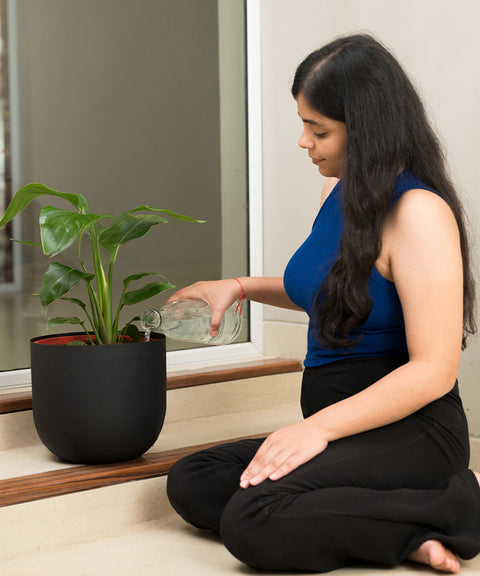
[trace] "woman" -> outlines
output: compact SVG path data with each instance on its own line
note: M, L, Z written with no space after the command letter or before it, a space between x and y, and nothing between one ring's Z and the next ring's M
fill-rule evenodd
M458 557L471 558L480 551L480 476L468 469L469 445L467 425L456 382L461 349L475 328L474 295L463 216L457 193L447 175L439 144L426 118L423 105L400 65L382 45L367 34L340 37L307 57L297 69L292 90L304 128L299 142L327 181L311 234L290 260L283 278L245 278L198 283L177 292L173 298L204 298L212 307L212 333L217 330L224 310L242 295L258 302L306 311L310 318L301 400L304 420L276 431L264 440L247 440L200 452L178 462L169 474L168 493L172 505L189 523L218 532L228 549L240 560L257 569L327 571L363 560L392 566L408 559L454 574L460 569Z

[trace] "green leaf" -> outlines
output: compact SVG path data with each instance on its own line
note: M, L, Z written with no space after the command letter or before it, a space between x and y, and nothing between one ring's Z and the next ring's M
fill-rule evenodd
M188 216L179 214L167 209L154 209L145 204L116 217L115 223L101 231L98 237L101 245L111 252L121 245L138 238L142 237L147 234L151 227L163 223L167 223L167 219L159 214L162 213L179 220L198 223L203 223L203 220L197 220ZM140 211L146 211L151 214L134 214Z
M86 199L81 194L61 193L43 184L33 183L25 186L16 192L3 217L0 221L0 227L3 226L13 219L16 215L24 209L36 198L47 195L59 197L71 203L79 212L84 213L88 212L88 207Z
M144 273L139 273L131 275L125 278L123 281L124 288L126 289L131 282L134 281L141 279L147 276L156 276L162 278L165 284L170 284L170 287L170 288L174 288L175 286L169 283L168 279L166 278L162 275L158 273L154 272L142 272Z
M128 213L117 217L115 223L111 226L102 230L98 235L98 240L103 247L111 252L121 245L138 238L142 237L147 234L151 227L163 223L167 223L166 219L159 215L150 214L148 215L136 215Z
M87 311L87 307L85 303L77 298L69 297L62 297L61 299L65 301L68 301L75 304L79 306L85 311Z
M80 318L76 317L57 317L50 319L47 324L47 330L55 326L59 325L68 324L79 325L83 325L84 323Z
M130 337L131 338L133 342L139 342L143 336L141 332L138 330L137 326L133 324L129 324L127 328L124 333L125 335Z
M153 283L153 282L147 284L143 287L139 289L130 291L124 294L124 305L132 305L137 304L154 296L158 294L174 287L168 283L159 283L161 282Z
M105 215L87 214L82 214L62 209L46 206L41 210L39 219L40 225L42 244L44 253L52 257L62 252L69 247L90 224L101 219Z
M82 280L92 280L95 276L58 263L52 263L44 274L43 281L40 291L40 300L43 307L46 307L54 301L61 297Z
M41 244L40 242L30 241L22 241L11 238L10 240L17 243L29 246L36 247L41 246Z
M157 213L157 212L162 213L179 220L197 223L205 223L205 220L201 220L195 219L187 215L183 215L172 211L168 209L156 209L151 207L147 205L143 205L129 211L132 213L139 211L148 211L152 212Z

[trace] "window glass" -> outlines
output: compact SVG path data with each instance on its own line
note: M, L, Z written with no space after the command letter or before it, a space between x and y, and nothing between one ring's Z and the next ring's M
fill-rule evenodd
M11 187L10 158L9 154L10 148L10 139L9 98L7 36L6 13L6 0L0 0L0 106L1 112L0 119L0 213L3 213L6 205L11 197ZM11 225L0 229L0 284L4 285L12 283L12 245L8 238L11 231Z
M161 272L178 288L200 279L213 279L247 274L247 198L245 48L244 0L124 0L66 0L16 0L9 3L16 11L16 29L9 35L10 49L15 51L17 86L10 103L15 110L18 157L11 157L18 176L17 187L30 182L41 182L63 192L82 193L95 213L117 214L142 204L169 209L208 221L202 225L173 220L119 250L116 273L118 295L124 276L143 271ZM1 266L0 321L3 333L8 335L0 350L0 371L29 366L29 338L43 334L49 317L75 314L66 302L57 302L42 310L37 296L49 259L37 248L18 246L9 257L10 244L3 235L0 239ZM14 237L38 241L38 212L48 202L37 200L14 226ZM125 321L147 307L161 307L169 293L125 310ZM76 251L72 250L56 260L76 267ZM168 343L168 350L186 347L172 341ZM248 321L239 340L248 340ZM4 204L7 192L2 188L1 200ZM6 78L2 63L2 79Z

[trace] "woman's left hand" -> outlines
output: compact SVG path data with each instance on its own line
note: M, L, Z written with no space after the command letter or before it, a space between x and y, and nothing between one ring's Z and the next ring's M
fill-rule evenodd
M301 422L282 428L268 436L260 447L252 460L241 476L240 481L241 488L258 485L268 478L273 481L278 480L323 451L327 448L328 442L319 432L311 420L307 418Z

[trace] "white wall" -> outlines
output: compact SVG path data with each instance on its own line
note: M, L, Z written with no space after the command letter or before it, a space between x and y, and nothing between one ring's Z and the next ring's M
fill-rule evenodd
M360 31L373 33L391 48L405 67L424 98L428 110L446 147L449 164L465 199L472 226L476 260L479 261L479 245L480 199L478 189L480 178L480 75L478 71L478 55L480 51L480 2L469 0L405 0L401 3L387 0L260 0L261 12L262 56L264 203L264 275L281 275L289 258L308 233L317 210L323 181L297 144L301 126L297 116L296 105L290 95L290 86L296 66L310 52L337 35ZM265 312L266 353L302 357L305 349L306 319L304 314L267 308ZM480 388L477 384L480 371L480 342L477 337L463 355L460 376L461 389L472 433L480 435Z

